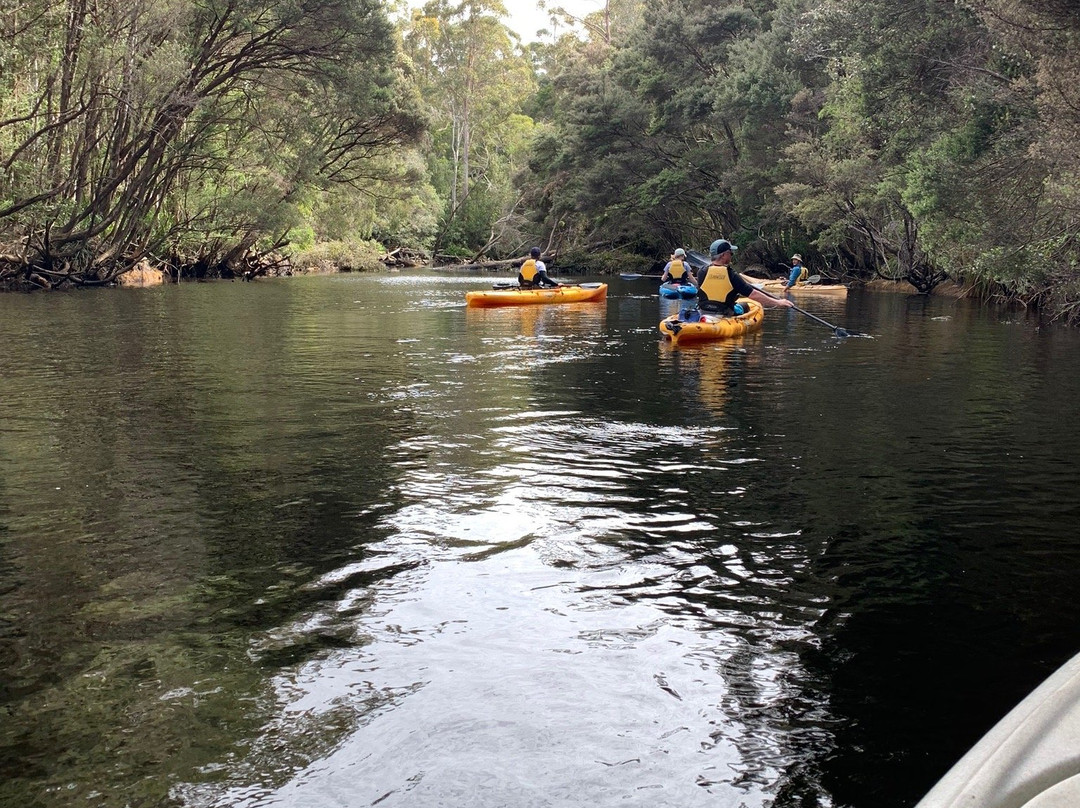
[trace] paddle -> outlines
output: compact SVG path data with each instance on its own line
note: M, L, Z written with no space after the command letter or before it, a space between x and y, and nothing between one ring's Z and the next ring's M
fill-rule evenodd
M624 280L631 280L645 278L658 279L662 276L652 274L630 273L620 273L620 278Z
M560 283L555 287L549 287L535 286L523 287L514 282L497 282L492 284L493 290L531 290L556 289L562 287L578 287L588 289L596 289L603 285L599 282L575 283Z
M690 250L687 253L688 263L691 263L695 270L699 270L712 262L705 254Z
M849 331L839 326L834 325L815 315L793 304L791 308L824 325L832 329L837 337L864 336L858 332ZM775 300L782 299L762 289L758 289L761 293Z

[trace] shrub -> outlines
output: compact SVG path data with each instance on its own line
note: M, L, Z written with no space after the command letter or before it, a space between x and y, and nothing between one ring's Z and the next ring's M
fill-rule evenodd
M289 255L291 263L295 271L306 273L360 272L376 271L384 267L380 259L385 252L384 248L378 242L367 240L343 240L316 243L309 247L297 250Z

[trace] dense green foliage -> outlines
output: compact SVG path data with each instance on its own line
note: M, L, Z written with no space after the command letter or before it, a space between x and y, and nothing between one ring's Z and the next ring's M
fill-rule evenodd
M554 46L549 64L551 125L534 149L529 182L543 193L534 213L549 227L559 225L578 245L625 246L660 257L678 244L700 248L721 233L743 246L739 257L775 268L797 249L820 271L847 277L902 279L927 292L947 277L1070 314L1077 295L1075 263L1077 145L1078 71L1075 45L1080 22L1068 3L934 0L660 0L648 3L611 1L609 34Z
M432 126L428 156L430 173L444 203L431 246L435 254L480 255L497 246L521 246L521 236L514 225L516 199L511 178L531 135L532 120L518 112L533 89L533 73L502 20L507 11L499 0L466 0L460 3L432 0L415 12L405 26L404 46L413 63Z
M566 256L595 252L663 258L677 244L700 249L721 234L741 244L740 259L774 269L798 250L815 270L836 277L898 279L926 292L949 278L1076 318L1080 310L1077 260L1080 93L1080 20L1070 3L1050 0L608 0L603 10L581 20L551 5L552 32L525 46L506 26L502 0L397 0L392 23L376 0L283 3L279 0L225 0L196 4L141 0L134 6L32 0L4 13L0 43L0 277L105 282L146 256L213 273L285 245L294 255L349 256L352 264L368 267L379 250L405 246L468 258L516 256L535 243Z
M202 271L234 266L253 253L289 241L292 229L315 229L314 211L345 187L358 197L377 197L384 186L402 175L396 155L422 133L423 122L410 100L392 29L379 0L321 0L317 3L276 0L213 0L197 3L152 0L54 3L31 0L5 9L0 40L0 208L0 277L32 278L41 283L106 283L146 256ZM377 219L369 206L362 219Z

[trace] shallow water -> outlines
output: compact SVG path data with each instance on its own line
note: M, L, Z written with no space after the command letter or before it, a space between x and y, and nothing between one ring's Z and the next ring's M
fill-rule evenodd
M762 332L737 341L674 349L659 340L656 323L680 303L658 300L650 282L612 280L607 303L467 311L462 295L490 279L415 274L187 285L66 295L0 296L0 803L33 806L609 806L910 806L998 718L1077 649L1075 462L1080 340L1076 333L963 301L853 292L846 301L800 297L802 308L870 338L837 339L831 329L795 312L769 312Z

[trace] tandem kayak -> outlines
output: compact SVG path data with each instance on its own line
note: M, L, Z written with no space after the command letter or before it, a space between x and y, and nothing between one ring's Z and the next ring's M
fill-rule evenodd
M754 286L770 294L777 296L789 293L797 295L804 294L824 295L836 297L847 296L847 287L841 284L833 284L827 285L804 283L797 283L795 287L790 288L783 285L783 281L777 280L758 281L748 278Z
M677 314L660 321L659 330L664 336L670 338L673 344L695 341L716 340L739 336L758 330L764 318L764 309L760 303L742 297L738 302L750 308L745 314L728 317L724 317L702 313L700 321L681 321Z
M465 296L467 307L492 307L581 302L600 302L606 300L607 284L599 283L587 283L556 287L523 289L517 288L467 292Z
M697 297L697 287L691 284L678 284L671 282L660 284L659 290L662 297L669 298L676 298L691 299Z

